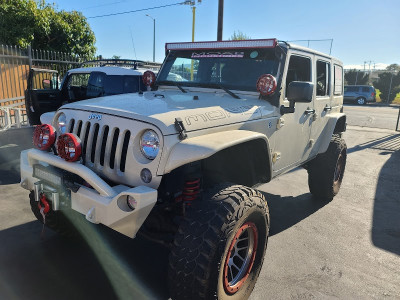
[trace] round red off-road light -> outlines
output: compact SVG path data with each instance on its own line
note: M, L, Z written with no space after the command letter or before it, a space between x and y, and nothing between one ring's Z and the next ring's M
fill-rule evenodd
M257 87L257 89L261 95L265 96L273 94L275 92L277 85L277 83L275 77L270 74L264 74L259 77L259 78L256 85Z
M154 83L156 79L155 73L151 71L145 71L142 77L143 79L143 83L147 86L152 86Z
M37 149L46 151L50 149L53 145L55 141L56 137L56 133L55 128L48 124L43 124L35 127L33 135L33 143L34 145Z
M81 141L79 137L77 135L70 133L67 133L60 135L57 140L57 151L59 156L67 161L72 162L76 161L80 158L82 151Z

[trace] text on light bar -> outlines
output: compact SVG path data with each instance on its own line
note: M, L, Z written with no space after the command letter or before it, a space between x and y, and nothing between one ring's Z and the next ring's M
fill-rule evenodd
M195 50L212 49L221 48L225 49L234 48L236 49L241 48L271 48L276 47L277 41L276 39L265 39L261 40L250 40L228 41L202 42L197 42L175 43L166 43L166 50Z

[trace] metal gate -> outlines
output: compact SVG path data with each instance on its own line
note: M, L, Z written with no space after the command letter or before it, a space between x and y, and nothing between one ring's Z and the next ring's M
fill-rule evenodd
M0 45L0 131L15 127L20 127L28 124L25 105L25 94L27 86L27 81L30 68L35 67L46 69L53 69L58 71L62 77L68 70L79 66L81 62L80 57L65 53L52 51L36 50L29 47L25 49L16 46Z

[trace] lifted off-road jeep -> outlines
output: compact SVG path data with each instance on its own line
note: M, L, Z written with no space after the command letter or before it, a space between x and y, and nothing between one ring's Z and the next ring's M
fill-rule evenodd
M250 295L262 266L270 225L269 210L263 194L252 188L299 166L305 167L308 172L308 182L311 194L322 201L332 199L339 191L346 163L346 145L340 134L345 131L346 117L343 113L343 71L341 62L327 55L273 39L260 40L180 43L166 44L166 59L156 79L153 73L148 72L143 76L149 90L143 93L96 98L65 105L58 110L51 124L37 125L34 135L35 148L21 153L21 186L31 191L30 204L35 216L54 230L61 231L68 229L69 217L74 215L93 223L102 224L132 238L139 232L170 247L169 282L172 299L222 298L245 299Z

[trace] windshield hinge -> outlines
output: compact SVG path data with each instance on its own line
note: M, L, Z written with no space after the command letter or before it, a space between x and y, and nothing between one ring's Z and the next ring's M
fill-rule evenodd
M179 139L182 140L186 139L187 137L187 136L183 122L181 118L175 118L175 129L178 131L179 135Z

